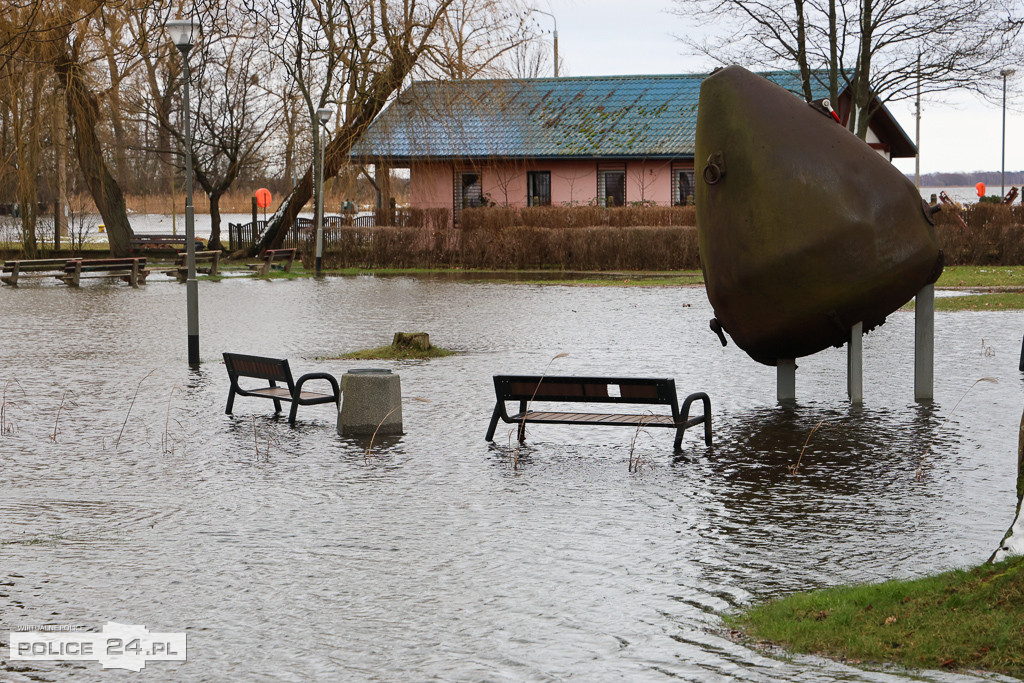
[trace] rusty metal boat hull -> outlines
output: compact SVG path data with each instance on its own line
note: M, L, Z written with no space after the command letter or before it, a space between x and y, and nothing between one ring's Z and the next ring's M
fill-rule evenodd
M718 70L704 81L700 94L695 153L697 219L701 261L709 299L717 319L739 347L760 363L774 365L778 359L802 357L848 341L852 325L863 321L865 331L877 326L941 273L941 255L931 218L916 188L889 161L823 112L775 84L738 66Z

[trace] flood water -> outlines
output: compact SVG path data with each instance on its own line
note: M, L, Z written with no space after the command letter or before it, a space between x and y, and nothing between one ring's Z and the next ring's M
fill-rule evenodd
M91 283L78 290L47 283L0 289L0 388L7 386L0 450L0 643L19 625L67 624L98 631L108 620L188 635L188 662L152 662L139 674L88 663L30 663L20 675L0 667L1 680L210 681L498 681L609 680L884 681L904 679L900 671L866 671L812 657L774 658L727 637L719 613L802 589L918 575L984 562L1011 521L1022 376L1017 370L1024 313L938 314L935 403L913 401L913 313L899 312L864 340L866 402L856 409L845 400L845 350L835 349L799 361L796 407L776 406L774 369L757 365L733 345L723 349L707 327L711 312L703 289L542 286L398 278L200 282L202 370L186 368L185 287L154 275L144 288ZM673 376L681 393L706 390L713 400L714 446L707 449L695 429L676 458L670 430L535 425L514 470L505 426L492 446L483 441L493 401L494 373L551 374ZM219 356L224 350L290 358L294 373L388 366L401 375L405 434L372 444L337 436L331 406L302 407L294 429L263 400L239 397L232 417L223 413L229 383ZM389 342L395 331L428 331L433 343L462 353L428 362L355 362L318 359ZM927 681L971 680L972 676L929 671ZM786 473L817 423L796 475ZM641 472L629 472L631 448Z

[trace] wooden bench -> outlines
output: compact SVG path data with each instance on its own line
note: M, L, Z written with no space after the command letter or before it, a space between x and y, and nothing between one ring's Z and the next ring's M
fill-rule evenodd
M187 241L184 235L162 234L135 234L129 241L129 253L140 254L155 251L175 251L187 249ZM200 239L195 238L195 247L197 251L205 248Z
M219 259L222 253L220 250L196 251L195 254L196 272L214 276L218 275L219 271ZM174 277L180 282L185 282L187 278L187 253L181 253L175 266L171 268L155 269L152 271Z
M17 286L19 278L51 277L64 272L64 268L67 263L76 259L60 258L56 259L34 259L12 260L5 261L0 272L0 279L5 284Z
M685 429L704 423L705 444L711 446L711 409L708 394L701 392L691 394L678 406L674 379L553 376L520 376L494 375L493 380L497 399L485 439L492 441L499 419L510 424L518 424L518 438L521 443L525 440L525 423L567 424L601 426L663 427L676 429L674 447L679 452ZM671 406L671 414L638 414L540 411L531 409L532 404L537 402L642 404ZM703 401L704 415L689 418L690 405L697 400ZM519 401L519 411L510 417L505 406L507 401Z
M231 384L225 414L231 414L235 395L260 397L273 400L276 414L281 411L281 401L288 401L292 402L288 422L294 425L298 406L332 403L337 407L340 401L340 390L338 382L331 374L319 372L304 374L294 383L287 360L231 353L224 352L223 357ZM315 379L327 380L331 384L332 393L327 394L302 390L304 382ZM238 381L240 377L268 380L268 385L251 388L242 388ZM278 386L278 381L285 386Z
M259 270L259 276L265 276L269 274L273 263L278 260L284 264L277 266L285 272L290 272L296 255L296 248L283 248L281 249L267 249L260 255L261 263L248 264L249 269Z
M67 261L63 268L63 272L54 276L70 286L78 287L82 278L101 278L114 277L129 283L133 288L137 288L140 284L144 284L148 272L145 268L147 260L143 257L127 257L125 258L97 259L76 259Z

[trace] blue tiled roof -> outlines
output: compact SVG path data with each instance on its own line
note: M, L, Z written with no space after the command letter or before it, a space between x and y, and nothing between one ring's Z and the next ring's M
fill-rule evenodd
M414 83L377 118L351 152L352 157L433 158L528 157L676 157L693 155L699 89L706 74L622 76L501 80L427 81ZM799 79L791 72L762 74L796 93L799 89ZM826 96L824 89L816 85L815 99Z

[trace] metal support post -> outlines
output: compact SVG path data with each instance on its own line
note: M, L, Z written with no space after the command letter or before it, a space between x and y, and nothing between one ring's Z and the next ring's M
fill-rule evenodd
M850 337L847 347L847 388L850 401L855 404L863 403L863 323L859 322L851 328Z
M795 400L796 396L795 391L796 379L795 374L797 367L795 359L777 359L777 397L778 401L790 401Z
M934 396L934 284L928 284L920 290L915 299L915 369L914 376L915 400L932 400Z

